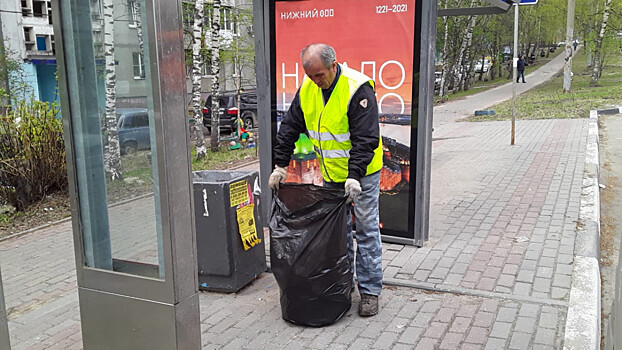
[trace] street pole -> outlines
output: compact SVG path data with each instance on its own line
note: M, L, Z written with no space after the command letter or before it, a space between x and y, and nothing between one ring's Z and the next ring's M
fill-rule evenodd
M517 56L518 48L518 25L519 9L519 5L517 1L514 5L515 9L514 18L514 39L513 62L513 75L512 102L512 107L511 130L511 145L515 145L515 120L516 90L517 70L518 54Z
M572 72L572 63L573 49L572 42L574 38L574 20L575 4L575 0L568 0L567 19L566 42L565 48L566 52L565 62L564 69L563 88L563 92L570 92L571 88Z

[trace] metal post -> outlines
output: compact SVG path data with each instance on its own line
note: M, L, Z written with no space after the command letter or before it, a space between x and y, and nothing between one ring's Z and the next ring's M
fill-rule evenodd
M2 279L0 273L0 349L4 349L11 350L10 341L10 336L8 328L8 323L6 311L5 300L4 296Z
M512 95L513 93L512 102L512 107L511 130L511 145L515 145L515 122L516 88L517 73L518 51L518 27L519 7L519 3L514 4L515 9L514 20L514 39L513 62L513 82Z
M261 194L262 208L262 225L267 228L271 210L272 193L268 187L268 179L272 170L272 135L276 130L276 123L273 123L272 116L273 99L271 87L271 83L272 75L270 70L271 62L270 48L272 35L269 30L270 17L269 14L269 1L253 1L254 38L255 46L255 68L257 87L258 109L258 119L259 129L258 131L260 163Z

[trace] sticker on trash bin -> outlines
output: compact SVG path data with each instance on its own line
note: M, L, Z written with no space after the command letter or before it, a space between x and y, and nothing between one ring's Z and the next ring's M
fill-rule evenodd
M258 238L253 213L254 205L252 204L240 208L236 210L237 214L237 220L240 234L243 244L245 250L249 250L251 248L262 241Z
M230 203L231 207L235 207L241 204L245 203L249 201L247 186L247 181L243 180L230 184L229 189L230 187Z

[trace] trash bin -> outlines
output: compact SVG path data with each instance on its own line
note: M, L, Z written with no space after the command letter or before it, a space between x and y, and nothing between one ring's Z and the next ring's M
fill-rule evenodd
M223 292L236 292L256 278L266 270L265 242L261 225L259 203L260 195L258 171L197 171L193 172L193 190L195 215L199 288L203 290Z

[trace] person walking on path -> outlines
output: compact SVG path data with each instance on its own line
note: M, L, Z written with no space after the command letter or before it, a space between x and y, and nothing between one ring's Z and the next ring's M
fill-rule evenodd
M383 154L378 119L378 110L373 81L364 74L337 63L335 50L327 44L317 43L306 46L301 53L301 59L306 75L280 126L274 151L275 168L269 179L269 187L273 190L279 190L279 184L284 182L293 149L301 133L306 133L314 146L325 186L344 188L349 201L353 202L356 225L357 253L356 258L356 272L361 299L358 311L360 316L372 316L378 313L378 300L382 287L382 250L380 237L378 204L380 175ZM348 250L353 282L355 265L350 215L348 215Z
M519 82L519 78L522 77L522 82L526 84L524 72L525 70L525 66L527 66L528 65L526 61L524 60L524 56L521 55L518 60L517 63L517 76L516 80L517 84Z

